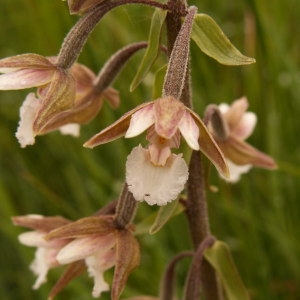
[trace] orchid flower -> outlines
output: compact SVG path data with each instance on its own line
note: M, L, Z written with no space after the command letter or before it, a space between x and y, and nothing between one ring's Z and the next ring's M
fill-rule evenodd
M219 115L218 119L221 119L215 123L211 117L208 127L225 156L230 172L230 177L225 179L230 182L237 182L240 178L241 174L248 172L252 166L255 166L270 169L276 168L276 164L272 158L266 154L258 150L247 143L245 141L252 133L255 127L257 119L256 115L252 112L247 112L248 102L246 97L243 97L233 102L230 106L224 103L220 104L218 108L211 106L214 113ZM207 109L208 114L210 109Z
M70 265L52 290L50 294L51 299L74 278L82 273L85 269L84 265L86 266L88 274L94 278L94 287L92 293L93 297L99 297L103 291L109 291L109 286L104 279L104 272L109 269L115 266L113 285L112 293L119 295L123 290L126 280L130 273L139 263L140 256L138 244L131 231L131 228L121 230L117 230L114 225L114 220L112 215L100 215L83 218L73 222L61 217L45 217L37 215L30 215L13 217L13 224L34 229L34 231L24 233L19 236L20 242L28 246L37 247L36 256L30 268L38 277L33 287L37 289L40 285L46 281L48 270L60 265Z
M194 150L200 150L213 162L220 172L227 174L227 167L221 152L199 117L193 111L186 107L178 100L171 96L166 96L151 102L145 103L137 107L126 114L117 121L97 134L84 144L85 147L93 147L113 140L123 135L127 138L134 137L147 130L147 139L150 143L148 149L134 148L127 160L126 180L129 188L137 201L145 201L152 205L154 204L163 205L175 199L182 190L188 177L188 169L185 162L180 155L171 154L171 148L178 148L180 143L180 136L183 136L189 146Z
M68 72L55 66L55 57L46 58L35 54L25 54L20 56L11 57L0 60L0 72L5 73L0 76L0 89L20 89L34 87L38 87L37 94L33 93L29 93L20 109L20 120L16 135L22 147L34 144L36 135L40 135L58 129L64 134L79 135L79 124L87 123L98 113L102 106L103 102L103 98L107 98L113 107L117 107L119 103L119 99L118 92L109 87L103 91L98 91L95 85L97 78L95 74L89 69L81 64L75 63Z
M40 104L34 116L33 125L33 131L35 135L39 134L45 125L52 117L61 112L72 108L74 104L75 94L75 82L73 77L68 70L63 69L55 65L52 60L36 54L24 54L6 58L0 60L0 73L4 73L0 77L0 90L11 90L24 89L34 87L40 87L38 95L41 99Z
M63 225L67 224L70 222L64 218L58 217L52 217L48 218L40 215L29 215L25 216L21 216L15 217L13 219L14 224L17 225L27 227L34 229L33 231L23 233L19 235L19 241L23 244L32 247L36 247L35 258L31 264L30 268L37 277L32 289L38 289L41 285L47 281L47 274L49 270L55 267L59 266L59 262L57 261L56 256L59 252L70 240L58 240L46 241L44 238L51 230Z

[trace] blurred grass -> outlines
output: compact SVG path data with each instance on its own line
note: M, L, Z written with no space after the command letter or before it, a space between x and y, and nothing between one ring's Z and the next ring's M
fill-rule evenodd
M300 49L299 45L300 23L300 7L296 0L279 1L249 0L234 2L217 0L213 1L194 1L200 12L208 13L216 20L237 47L247 55L255 57L257 61L256 65L244 67L227 67L219 65L192 45L192 82L195 107L200 115L208 103L230 102L243 95L247 95L250 103L250 110L258 114L258 126L250 141L257 147L274 156L280 168L274 172L256 169L244 176L238 185L229 185L223 182L214 174L211 181L220 188L218 193L208 193L212 231L219 238L229 243L241 274L254 300L289 300L300 299L300 204L299 200L300 158L299 134L300 94ZM140 102L151 100L151 82L141 86L131 94L128 90L141 56L136 55L113 86L121 92L122 102L120 110L112 111L107 104L98 117L90 124L83 127L81 136L78 140L55 133L37 138L36 146L20 149L14 135L17 125L19 107L27 92L0 92L0 239L1 243L0 270L0 299L44 299L61 270L51 272L48 283L37 291L30 290L35 278L27 269L33 257L33 250L18 244L17 236L22 230L11 225L10 216L32 213L51 215L61 214L69 218L75 219L91 214L101 206L117 196L124 177L124 160L136 141L122 139L93 150L83 149L82 144L92 135ZM69 16L65 2L60 1L14 0L0 0L0 57L32 52L47 56L56 54L65 35L76 20L77 16ZM120 47L132 42L146 39L152 10L141 6L126 6L109 13L93 33L80 57L80 62L84 63L97 72L108 57ZM159 234L139 238L142 245L142 264L131 277L124 294L156 294L163 265L176 253L189 247L184 216L174 218ZM83 276L64 291L57 299L91 299L90 293L92 281ZM141 220L156 209L142 204L137 219ZM184 278L185 262L179 272L179 277Z

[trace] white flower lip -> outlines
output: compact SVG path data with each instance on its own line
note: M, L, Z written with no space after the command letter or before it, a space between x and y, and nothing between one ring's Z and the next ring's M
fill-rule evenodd
M164 166L154 166L150 161L149 150L144 149L140 146L134 148L127 158L126 167L126 179L129 190L137 201L141 201L145 200L149 205L164 205L176 199L178 195L183 189L188 177L188 168L183 158L179 155L171 154Z

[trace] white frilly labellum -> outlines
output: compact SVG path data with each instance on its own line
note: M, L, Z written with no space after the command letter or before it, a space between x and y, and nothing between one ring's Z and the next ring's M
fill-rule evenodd
M33 145L35 142L35 137L33 131L33 123L37 112L41 105L41 103L38 98L36 98L34 93L31 93L27 95L27 96L20 109L20 119L18 128L16 134L16 136L22 148L26 147L28 145Z
M156 166L150 162L149 150L144 149L140 146L134 148L127 158L126 167L126 180L129 190L137 201L145 201L150 205L164 205L176 199L179 194L184 188L184 186L188 178L188 168L183 158L179 155L171 154L164 166Z

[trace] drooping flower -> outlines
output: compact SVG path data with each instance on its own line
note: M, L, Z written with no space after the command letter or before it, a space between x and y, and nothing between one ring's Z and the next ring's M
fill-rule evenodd
M171 154L171 148L178 148L180 143L180 136L183 136L190 147L194 150L200 150L214 163L218 170L226 175L227 169L223 156L221 152L201 120L193 111L186 107L178 100L171 96L166 96L153 101L140 105L126 114L117 121L91 138L84 146L92 148L95 146L111 141L123 135L127 138L134 137L147 130L147 139L150 143L147 151L140 148L135 148L129 156L127 163L126 179L130 190L138 201L146 200L149 204L156 204L163 205L170 201L174 200L183 188L188 176L188 169L183 159L179 156ZM145 167L150 172L144 176L140 176ZM157 178L161 178L159 187ZM168 188L177 186L176 190ZM150 190L153 195L149 194Z
M237 182L240 178L241 174L248 172L252 166L255 166L270 169L276 168L276 163L272 158L244 141L253 133L257 120L256 115L252 112L247 112L248 102L246 97L242 97L231 104L231 106L223 103L218 106L210 106L206 112L212 116L209 120L208 127L225 156L230 172L230 177L226 179L231 182Z
M119 95L117 91L110 87L102 92L98 91L95 85L96 77L92 71L84 66L76 63L71 69L71 73L76 82L76 91L74 105L71 109L59 113L49 120L39 133L41 135L58 129L63 134L68 134L76 137L79 136L80 124L85 124L92 120L99 112L103 104L104 98L107 98L112 107L116 108L119 103ZM38 112L42 102L42 100L34 95L34 93L30 93L25 100L20 109L20 120L18 129L16 135L22 147L29 145L34 144L35 140L35 135L33 127L34 122L34 118Z
M37 94L29 93L20 109L20 120L18 129L16 135L22 147L34 144L36 135L40 135L58 129L64 134L79 135L79 124L87 123L98 113L103 103L103 98L107 98L113 107L118 106L119 101L118 92L109 87L102 91L98 90L96 84L97 79L95 74L88 68L80 64L76 63L67 71L55 65L56 58L52 57L46 58L42 56L34 54L24 54L0 60L0 72L5 74L0 75L0 89L20 89L34 87L38 87Z
M14 224L34 229L33 231L22 233L19 237L19 241L23 244L32 247L36 247L35 258L31 264L30 268L37 277L33 287L35 289L39 288L41 284L45 283L47 280L47 274L49 270L59 265L56 256L59 252L70 240L60 240L46 241L44 238L51 230L69 223L70 221L66 219L59 217L46 217L39 215L28 215L26 216L22 216L14 217L13 220Z
M114 225L112 216L99 215L85 218L79 220L61 227L49 233L46 239L51 241L63 238L72 238L73 240L60 250L56 257L57 261L61 264L71 264L80 261L85 261L89 275L94 278L94 286L92 294L95 297L99 297L103 291L109 291L109 286L104 279L104 272L109 269L115 266L113 283L112 284L112 296L120 295L123 289L127 279L130 273L139 263L140 256L138 243L133 236L130 228L127 229L117 230ZM67 274L65 277L68 278Z
M24 89L34 87L41 87L37 97L41 98L41 103L34 117L33 130L36 136L40 132L48 121L55 115L61 112L69 109L73 107L75 96L75 81L69 71L58 67L51 60L36 54L24 54L6 58L0 60L0 73L4 73L0 77L0 90L9 90Z
M112 285L112 294L119 297L125 285L127 278L131 272L139 263L140 256L138 243L133 236L130 228L119 230L115 228L113 215L100 215L83 218L73 222L60 217L46 217L35 215L13 217L13 224L34 229L34 231L28 232L21 234L19 238L20 242L28 246L37 247L35 259L31 265L31 269L38 277L34 285L35 290L46 281L46 277L49 269L62 265L69 265L50 293L50 300L58 293L74 278L79 275L86 269L91 277L95 280L92 295L99 298L102 292L109 290L109 286L104 279L103 275L105 271L115 266L114 277Z

